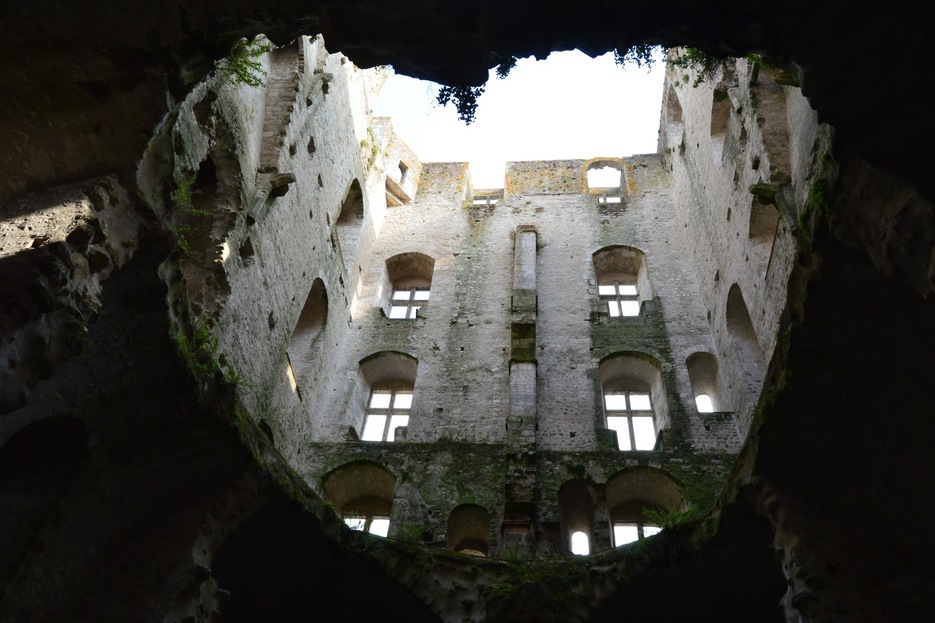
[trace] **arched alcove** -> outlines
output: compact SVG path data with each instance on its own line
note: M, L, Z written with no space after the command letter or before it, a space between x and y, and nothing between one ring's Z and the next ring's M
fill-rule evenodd
M335 510L351 528L385 536L389 523L396 486L396 476L389 470L376 462L361 460L342 465L328 472L322 479L323 497L334 505Z
M457 506L449 515L447 525L446 547L451 550L476 555L488 556L489 550L491 525L490 514L484 507L474 504L465 504Z
M319 351L320 337L326 327L328 314L328 299L326 287L320 278L316 278L311 287L287 347L288 358L297 382L301 382L304 371L317 362Z
M712 94L710 132L710 136L712 148L712 157L717 164L721 164L724 146L726 139L730 117L730 101L726 90L720 89L713 89Z
M606 502L610 517L612 538L615 547L655 534L660 529L646 514L647 510L670 513L682 510L685 505L684 488L665 472L655 467L641 466L622 470L609 478L605 486Z
M749 389L756 389L761 384L765 373L765 356L756 334L750 315L739 285L734 283L729 290L726 308L726 322L732 345L740 371Z
M357 179L354 179L346 191L336 223L338 239L346 267L353 266L353 259L364 222L364 205L363 194L360 183Z

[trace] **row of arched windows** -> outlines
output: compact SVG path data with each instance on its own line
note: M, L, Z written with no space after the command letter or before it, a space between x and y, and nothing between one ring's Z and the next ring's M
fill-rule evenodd
M616 432L618 450L644 451L656 449L660 421L668 422L668 404L658 361L649 355L631 351L608 356L599 365L603 414L605 427ZM381 351L364 358L359 365L364 415L355 430L361 441L397 441L404 438L413 404L418 360L410 355L395 351ZM687 365L699 413L722 409L717 392L718 359L709 353L695 353L688 358Z
M560 528L566 552L583 555L608 547L618 547L655 534L662 529L657 523L658 516L685 510L686 504L683 487L659 468L643 466L623 469L612 476L602 485L579 479L569 480L559 489L558 497ZM392 507L395 496L396 476L383 466L367 459L342 465L322 477L322 494L349 528L380 536L387 536L390 532ZM452 509L447 520L446 547L454 551L485 556L489 555L492 529L490 511L479 504L461 504Z

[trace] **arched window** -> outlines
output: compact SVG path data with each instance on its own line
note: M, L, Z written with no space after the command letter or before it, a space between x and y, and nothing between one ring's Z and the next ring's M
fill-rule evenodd
M650 357L636 353L611 355L601 363L600 369L603 409L606 427L617 432L618 450L652 450L656 447L658 425L657 418L657 403L662 403L663 414L667 414L663 389L657 363Z
M490 531L490 514L484 507L474 504L465 504L454 508L448 518L447 527L447 547L453 551L480 556L487 556L489 551Z
M410 252L395 255L386 260L386 279L383 285L384 290L389 291L387 317L393 319L414 319L418 317L419 311L428 303L434 269L434 259L427 255L415 252Z
M324 498L333 504L337 513L351 529L367 532L379 536L387 536L390 525L390 516L395 490L396 478L394 474L382 466L369 461L357 461L337 468L325 475L322 480Z
M594 526L594 503L587 481L576 479L564 483L559 491L558 497L560 513L561 529L570 552L576 555L587 555L591 553L591 544L593 540Z
M608 480L605 489L607 503L611 524L612 543L616 547L656 534L662 529L647 515L647 511L670 512L681 510L684 506L684 495L681 487L665 473L658 469L650 467L637 467L625 469Z
M696 404L697 412L702 413L708 413L725 410L721 406L717 388L718 362L714 355L706 352L697 352L692 354L687 358L686 363Z
M593 254L593 260L601 307L610 317L638 316L641 309L641 301L652 298L645 266L644 253L632 247L617 245L599 250Z
M357 428L359 437L363 441L384 441L391 442L400 440L400 431L407 427L413 405L414 387L418 362L415 358L403 353L391 351L375 353L360 362L361 382L361 392L364 399L363 413Z

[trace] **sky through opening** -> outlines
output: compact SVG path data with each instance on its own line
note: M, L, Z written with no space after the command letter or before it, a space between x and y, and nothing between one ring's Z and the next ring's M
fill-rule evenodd
M392 73L383 88L373 115L393 117L393 129L423 162L469 161L474 188L499 188L503 186L504 165L506 161L570 159L587 159L597 157L620 157L656 152L665 65L659 53L651 69L616 66L612 52L593 59L578 50L553 53L546 60L520 59L507 78L498 80L492 69L485 93L479 98L476 120L470 126L459 120L453 106L439 107L435 104L436 84Z

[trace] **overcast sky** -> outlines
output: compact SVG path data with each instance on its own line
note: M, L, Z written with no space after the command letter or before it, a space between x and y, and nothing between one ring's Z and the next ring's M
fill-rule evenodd
M493 72L479 103L475 122L468 126L458 119L453 104L440 109L435 103L436 84L391 73L382 92L373 116L392 116L394 130L424 162L469 161L475 188L498 188L503 186L503 170L505 161L565 159L586 159L601 156L620 157L656 151L661 104L664 63L656 62L650 73L645 68L617 67L611 53L592 59L578 51L552 53L547 60L520 59L506 80L497 80Z

